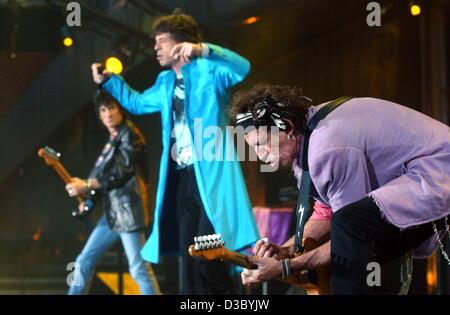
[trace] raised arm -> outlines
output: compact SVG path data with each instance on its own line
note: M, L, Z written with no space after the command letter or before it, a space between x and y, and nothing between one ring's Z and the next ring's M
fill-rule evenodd
M109 79L102 84L101 88L109 92L112 96L116 98L121 105L131 113L137 115L147 114L160 111L161 105L160 101L161 95L159 91L161 87L158 81L150 88L141 93L131 88L120 75L112 75Z
M150 88L141 93L131 88L121 76L109 73L106 70L102 73L98 73L98 68L102 65L98 64L92 64L92 72L93 80L103 89L107 91L128 111L133 114L138 115L147 114L159 111L161 106L160 100L162 89L160 76L159 75L154 85Z
M234 52L230 50L213 44L207 43L209 51L208 55L204 58L206 58L213 62L215 72L219 77L224 87L224 88L228 89L242 81L243 81L248 74L250 70L250 62L245 58Z

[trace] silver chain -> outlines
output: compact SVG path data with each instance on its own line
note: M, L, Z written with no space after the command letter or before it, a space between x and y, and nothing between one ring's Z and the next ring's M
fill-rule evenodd
M407 295L409 290L412 279L413 262L413 258L412 251L409 251L404 254L402 261L400 275L401 286L398 294L401 295Z
M449 266L450 264L450 259L444 248L444 246L440 239L438 230L437 229L435 222L433 220L432 224L435 235L441 252L445 259L447 260L448 264ZM445 224L445 228L446 232L450 240L450 229L448 224L447 217L445 217L444 220ZM445 232L443 237L444 238L445 236Z
M413 260L412 255L412 251L408 251L403 257L400 274L401 278L401 287L399 291L399 295L405 295L408 293L412 278ZM432 224L435 235L441 252L444 257L447 261L450 266L450 259L444 248L442 241L440 239L436 224L433 220ZM445 227L446 234L450 237L450 228L448 224L448 220L446 216L444 219ZM445 232L443 237L445 239Z

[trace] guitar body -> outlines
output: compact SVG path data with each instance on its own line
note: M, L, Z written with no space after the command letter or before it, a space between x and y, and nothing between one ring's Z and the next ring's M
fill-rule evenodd
M229 250L224 247L224 243L221 239L219 234L215 235L199 236L194 239L195 244L189 247L189 254L193 257L198 257L209 261L218 259L249 269L255 269L258 267L250 263L245 255ZM329 281L329 271L327 267L323 267L313 270L304 270L298 273L294 273L288 279L276 279L288 284L298 286L304 288L307 292L308 295L324 295L329 294L330 290ZM314 249L321 245L321 244L311 239L306 239L304 242L305 253ZM287 257L276 257L280 260Z
M61 163L59 160L60 154L54 150L48 147L39 149L38 154L44 160L47 165L52 166L62 180L66 184L70 183L72 177ZM82 219L91 213L92 213L95 205L94 200L95 192L93 189L89 194L85 194L81 195L75 197L79 204L84 203L84 211L80 212L78 209L72 212L72 216L73 216L79 219Z

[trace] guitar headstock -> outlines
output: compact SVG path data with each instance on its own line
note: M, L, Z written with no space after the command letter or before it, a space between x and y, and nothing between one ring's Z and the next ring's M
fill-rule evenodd
M39 149L38 154L41 158L43 158L46 164L51 166L57 163L58 162L61 155L59 152L57 152L53 149L47 146L46 146L43 148Z
M224 247L224 242L221 237L221 234L212 234L210 235L206 235L194 237L194 244L189 247L189 254L193 257L199 257L209 261L209 260L213 260L225 258L226 250Z

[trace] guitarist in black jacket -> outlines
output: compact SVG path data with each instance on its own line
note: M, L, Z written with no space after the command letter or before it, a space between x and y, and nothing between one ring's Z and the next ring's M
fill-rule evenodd
M95 96L94 102L99 118L109 133L109 138L87 179L82 179L75 177L66 186L66 190L72 198L94 189L100 193L100 198L104 213L89 237L82 251L76 260L74 275L69 288L69 294L81 294L85 293L95 267L96 262L107 249L120 239L128 259L130 274L139 286L141 294L159 294L159 288L150 265L146 264L140 255L145 225L144 215L147 211L148 203L146 186L144 181L145 159L146 154L145 139L139 129L127 118L127 114L114 98L106 92L102 91ZM79 212L83 212L84 204L80 203Z

